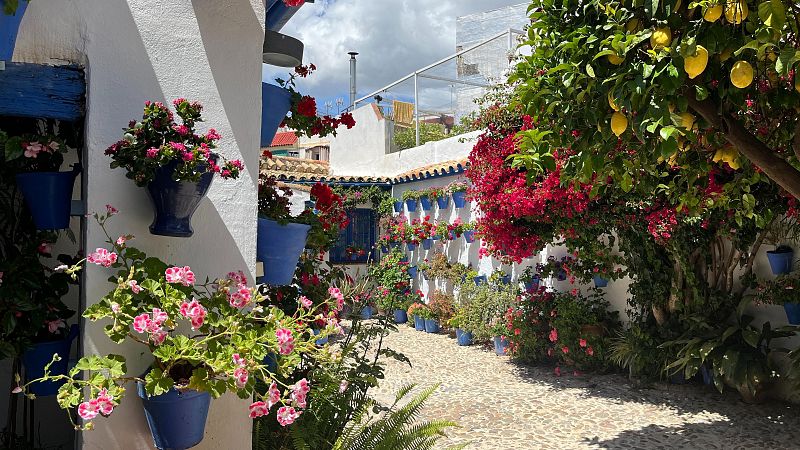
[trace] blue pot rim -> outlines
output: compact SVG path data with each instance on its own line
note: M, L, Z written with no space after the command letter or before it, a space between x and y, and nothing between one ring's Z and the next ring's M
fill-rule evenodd
M289 90L280 86L270 83L262 83L262 89L266 88L267 90L271 91L270 93L277 96L281 96L285 97L290 98L292 94Z
M287 222L286 224L282 224L272 219L261 217L259 217L258 220L268 222L277 226L294 231L300 232L311 229L311 226L306 224L302 224L294 222Z

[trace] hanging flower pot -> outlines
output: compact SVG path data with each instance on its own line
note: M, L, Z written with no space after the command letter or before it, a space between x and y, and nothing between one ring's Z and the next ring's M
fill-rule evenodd
M25 377L27 381L43 378L45 366L51 362L54 354L58 354L61 359L50 366L50 375L67 375L71 347L74 339L78 336L79 330L78 325L71 325L69 334L61 340L37 343L23 353L21 358L25 371ZM30 392L40 397L56 395L64 382L42 381L30 385Z
M530 281L526 281L524 285L525 285L525 287L526 291L530 292L536 290L538 290L540 283L540 278L537 274Z
M291 92L287 89L267 83L262 83L262 107L261 130L261 147L268 147L271 145L277 130L291 108Z
M147 422L150 428L155 446L160 449L188 449L200 443L203 439L211 398L209 392L199 392L194 390L180 391L174 388L163 394L155 396L149 396L146 392L143 383L137 381L137 390L143 405Z
M466 205L466 192L464 191L457 191L452 193L452 197L454 202L455 207L459 209L464 208Z
M500 356L504 356L506 353L508 342L504 336L495 336L493 339L494 348L496 355Z
M479 276L473 277L473 280L476 286L479 286L487 283L487 276L485 275L481 275L483 276Z
M598 275L594 275L593 277L593 281L596 288L603 288L607 287L609 281L606 279Z
M423 240L422 245L425 250L430 250L432 247L434 240L430 238L428 238Z
M440 209L444 209L448 208L449 204L449 197L447 196L437 196L436 201L437 199L437 204Z
M403 202L401 201L395 201L394 200L393 205L394 212L398 213L402 213L403 211Z
M407 248L409 252L411 252L415 251L416 247L416 244L411 242L407 242L409 243L406 243Z
M408 320L407 312L405 310L401 309L395 309L394 312L394 319L396 324L399 324L406 323Z
M71 203L74 183L77 176L82 170L76 164L70 172L34 172L20 173L16 175L16 181L38 230L53 230L69 228Z
M305 246L307 237L311 227L305 224L289 223L283 225L270 219L258 218L257 250L257 260L262 262L264 274L259 280L260 283L275 285L287 285L291 283L301 254Z
M784 307L786 314L789 325L800 325L800 303L784 303Z
M792 269L793 257L794 253L791 247L785 246L780 246L772 251L768 251L767 255L772 272L777 275L790 273Z
M504 276L500 277L500 282L505 285L509 285L511 282L511 276L509 275L502 275Z
M564 270L562 269L558 271L557 276L557 280L560 281L565 281L567 278L567 272Z
M408 199L405 201L407 209L410 212L415 212L417 208L417 200L415 199Z
M418 274L418 270L416 266L410 266L408 269L408 274L411 279L416 278Z
M457 239L457 236L455 232L454 231L450 231L449 230L448 235L449 240L453 241Z
M435 234L437 235L433 235L431 239L434 241L440 240L441 239L441 235Z
M373 308L369 305L365 305L361 312L361 318L364 320L368 320L372 318L373 316Z
M440 328L439 325L438 321L435 319L424 319L425 327L425 332L428 333L438 333Z
M426 195L420 197L420 202L423 210L425 211L429 211L432 209L432 205L430 197Z
M9 15L4 13L5 0L0 0L0 61L10 61L13 55L16 41L20 25L28 4L28 0L19 0L18 6L14 14Z
M465 331L457 327L456 332L456 336L457 342L459 346L468 346L472 345L473 336L471 332Z
M414 318L414 322L415 330L418 331L425 331L425 319L417 315L414 315L413 318Z
M465 239L467 243L473 243L475 239L475 234L474 230L468 230L463 233Z
M175 181L174 173L180 163L176 159L156 170L154 178L147 186L147 191L154 207L154 219L149 228L152 234L157 235L176 237L189 237L193 235L193 229L191 225L191 218L208 191L214 176L214 172L206 172L201 175L199 182L183 181Z

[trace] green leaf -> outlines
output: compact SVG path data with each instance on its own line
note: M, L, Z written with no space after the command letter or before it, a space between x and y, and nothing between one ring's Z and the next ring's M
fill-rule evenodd
M145 377L145 389L148 394L152 396L160 395L170 390L175 385L172 379L164 376L161 370L156 368L150 371Z
M779 0L766 0L759 4L758 9L758 15L764 24L771 28L778 30L782 29L786 22L786 12L783 3Z
M24 152L22 146L22 141L20 137L15 136L8 139L5 143L5 160L10 161L18 158L23 156Z
M592 78L595 78L595 74L594 70L590 64L588 62L586 65L586 71L588 76Z
M623 176L621 180L621 186L624 192L626 192L626 193L631 191L633 186L632 181L632 177L627 171Z

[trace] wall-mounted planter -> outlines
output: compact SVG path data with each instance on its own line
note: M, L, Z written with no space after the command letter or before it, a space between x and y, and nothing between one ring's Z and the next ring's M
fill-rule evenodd
M427 250L431 250L434 241L433 240L433 239L428 238L430 239L424 239L422 243L423 249Z
M467 243L473 243L475 239L475 234L474 230L468 230L463 233L465 239Z
M71 325L69 334L63 339L56 341L37 343L23 353L21 358L25 371L26 382L43 377L45 366L51 362L54 354L58 354L61 359L50 366L50 375L66 375L72 343L79 333L79 325ZM45 381L32 384L29 388L30 392L40 397L56 395L64 382Z
M483 276L477 276L473 277L473 280L476 286L479 286L487 283L487 276L485 275L481 275Z
M448 208L449 204L449 197L447 196L438 196L436 199L438 207L441 209L445 209Z
M800 325L800 303L784 303L784 308L786 313L787 319L789 324L794 325Z
M539 289L540 282L540 278L537 274L531 281L526 281L524 284L526 291L531 292Z
M410 266L408 269L408 274L412 279L417 277L418 273L418 268L415 266Z
M409 242L407 243L406 244L407 248L409 252L412 252L416 250L416 244L414 243Z
M178 161L172 161L166 165L156 169L154 178L147 186L147 190L154 208L154 219L149 228L152 234L175 237L189 237L193 235L193 229L191 225L191 218L208 191L213 180L214 173L209 171L203 174L198 182L180 181L174 181L173 175L179 163Z
M494 348L496 355L501 356L505 355L506 353L508 342L505 337L501 336L495 336L493 339Z
M793 258L794 254L793 250L787 246L782 246L772 251L768 251L767 255L772 272L776 275L791 273L792 268Z
M409 212L415 212L417 208L417 200L415 199L408 199L404 202L406 203L406 207Z
M438 333L440 328L439 325L438 321L434 319L426 319L424 320L425 324L425 332L428 333Z
M456 332L456 336L457 342L459 346L468 346L472 345L473 336L471 332L467 332L457 327Z
M291 93L287 89L267 83L262 83L262 110L261 133L261 147L269 147L271 144L280 125L286 116L291 107Z
M398 249L400 248L402 244L399 242L390 242L389 245L390 248L393 249Z
M414 315L413 318L414 318L414 322L415 330L418 331L425 331L425 319L417 315Z
M419 198L423 211L430 211L432 208L432 203L430 197L426 195Z
M211 398L209 393L192 390L184 391L179 391L173 388L165 394L150 397L146 392L143 383L137 381L137 390L142 402L145 412L146 419L150 428L155 445L158 449L188 449L200 443L203 439Z
M405 310L399 309L395 309L394 312L394 319L396 324L402 324L407 322L408 320L407 312Z
M364 320L368 320L372 318L374 313L372 306L368 305L361 310L361 318Z
M17 37L20 25L28 5L28 0L20 0L17 9L13 15L6 15L3 11L5 4L5 0L0 0L0 61L10 61L13 55Z
M55 230L69 227L71 203L75 179L81 170L76 164L70 172L33 172L16 174L16 182L24 198L38 230ZM0 10L0 17L4 14Z
M607 287L609 280L597 275L593 276L593 281L596 288L603 288Z
M455 232L454 231L450 231L449 230L448 235L449 240L453 241L457 239L457 236Z
M395 201L394 200L393 205L394 212L399 213L403 212L403 202L401 201Z
M505 275L501 277L500 278L500 282L505 285L509 285L511 282L511 276L509 275Z
M567 272L564 270L562 269L557 272L557 280L560 281L565 281L567 278Z
M452 195L455 207L459 209L464 208L466 205L466 192L464 191L459 191L457 192L453 192Z
M289 223L282 225L275 221L269 219L259 218L257 233L257 260L263 263L264 275L258 281L265 284L276 285L287 285L291 283L301 254L305 246L310 226L305 224Z

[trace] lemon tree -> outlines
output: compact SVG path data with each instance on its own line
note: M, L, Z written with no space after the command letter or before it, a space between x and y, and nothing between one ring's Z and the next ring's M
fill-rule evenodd
M786 0L534 0L528 9L531 22L525 43L533 50L519 61L509 83L515 84L515 100L539 127L521 134L551 131L538 141L521 138L518 153L512 158L515 166L540 172L555 151L569 148L569 156L560 170L564 181L608 180L594 185L596 190L620 188L624 191L667 192L680 207L697 207L703 196L692 194L697 180L712 171L723 171L747 190L774 183L795 197L800 196L800 75L800 4ZM748 218L753 219L750 197L729 200Z

